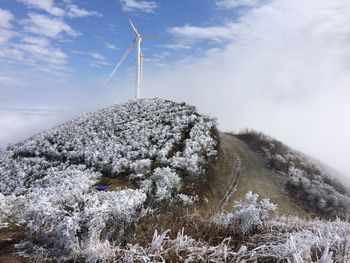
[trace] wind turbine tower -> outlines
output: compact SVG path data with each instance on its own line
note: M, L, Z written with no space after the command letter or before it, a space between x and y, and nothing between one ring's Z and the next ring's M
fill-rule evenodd
M115 67L109 77L107 81L110 81L114 74L128 56L135 45L136 47L136 71L135 92L135 97L137 100L140 99L141 95L141 91L143 79L143 63L144 57L142 52L141 45L143 38L159 38L156 36L145 36L140 34L137 29L135 25L132 21L130 17L128 17L128 19L132 29L135 36L134 40L131 42L123 56L119 62ZM124 7L123 3L121 0L120 2L121 4L124 9Z
M130 19L129 20L129 21L135 34L136 48L136 92L135 90L137 100L140 99L141 93L142 82L143 72L143 57L141 48L142 38L142 37L138 32L136 28Z

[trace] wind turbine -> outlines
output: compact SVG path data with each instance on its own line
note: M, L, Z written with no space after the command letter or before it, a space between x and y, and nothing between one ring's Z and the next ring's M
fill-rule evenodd
M145 36L140 34L137 29L135 25L132 21L130 17L128 17L128 19L132 29L135 36L134 40L131 42L123 56L119 62L115 67L109 77L107 81L108 83L114 74L128 56L132 49L136 46L136 67L135 96L138 101L139 98L140 100L143 77L143 61L144 57L142 52L141 45L143 38L157 38L157 36ZM120 0L120 2L123 8L124 8L123 2Z

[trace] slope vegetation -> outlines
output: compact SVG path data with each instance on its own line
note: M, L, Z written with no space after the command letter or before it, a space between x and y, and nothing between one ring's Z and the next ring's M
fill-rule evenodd
M317 215L327 219L338 217L345 218L349 215L350 201L348 191L327 168L279 142L262 134L250 131L237 135L217 131L215 119L199 114L193 106L160 99L151 99L117 105L83 116L8 147L0 156L0 255L0 260L8 260L10 254L19 261L12 244L19 242L18 249L32 256L47 255L52 259L97 262L117 259L121 262L162 262L164 253L174 262L186 260L196 262L211 258L215 261L242 260L254 262L260 258L286 260L293 259L299 252L292 249L304 249L302 259L313 260L315 255L331 258L326 240L329 223L321 221L308 222L297 219L281 218L266 222L268 212L276 211L280 214L304 217ZM342 244L350 232L347 222L338 222L345 230L332 229L332 233L339 233L339 239L331 241L337 252L350 246ZM285 249L283 244L294 230L299 241L290 241ZM303 235L309 235L311 240L304 248L301 242ZM321 227L323 236L317 239L314 229L317 225ZM248 235L255 235L256 243L245 244ZM168 229L172 229L177 236L170 236ZM168 247L167 252L162 251L162 245ZM185 236L184 226L191 236ZM314 255L314 246L319 246ZM239 202L246 198L248 203ZM288 221L294 224L287 227ZM154 233L156 229L163 231Z
M319 216L326 218L332 218L339 217L344 219L348 218L350 211L349 187L340 182L335 171L320 162L313 159L303 154L288 147L282 143L272 138L260 133L253 131L242 132L238 137L248 145L251 150L261 155L265 160L265 166L279 175L280 179L283 183L283 187L289 195L296 202L306 210Z
M208 184L204 188L210 189L205 194L205 198L208 202L209 209L203 210L216 212L222 210L227 211L231 209L236 201L242 200L247 192L252 191L263 198L268 198L274 203L278 205L277 211L282 214L304 216L308 214L297 201L290 197L284 183L283 177L276 171L267 167L266 157L261 153L252 150L249 145L233 134L219 132L219 144L218 157L212 164L208 170L207 174L208 178Z
M216 155L216 141L210 136L215 123L212 119L198 114L194 107L163 100L154 99L137 101L111 107L87 115L30 138L23 142L10 146L0 157L0 201L1 211L0 220L4 222L25 223L27 227L28 242L24 247L29 251L44 251L52 255L60 256L64 255L70 258L85 257L93 260L95 256L99 258L99 249L111 247L116 243L123 242L139 217L147 209L169 202L191 204L197 197L181 193L182 177L192 177L198 179L203 175L205 162ZM95 186L107 181L115 191L99 192ZM130 189L123 189L129 185Z

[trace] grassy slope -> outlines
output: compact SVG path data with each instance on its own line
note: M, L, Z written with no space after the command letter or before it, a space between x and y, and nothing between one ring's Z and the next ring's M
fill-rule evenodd
M207 170L207 176L205 181L200 183L196 182L190 188L195 189L201 201L194 207L204 216L210 216L221 210L231 211L234 201L242 200L248 191L252 191L258 194L262 197L270 198L270 200L278 205L278 212L291 215L308 216L308 214L293 201L283 189L283 184L279 175L271 169L266 168L264 157L260 154L251 150L247 144L231 134L218 132L219 145L218 150L218 158L211 163ZM133 185L128 185L123 181L107 179L110 181L105 182L112 191L117 187L125 188L126 187L133 188ZM161 225L168 225L166 222L172 221L172 224L182 224L181 220L177 223L173 215L170 221L167 215L161 218ZM16 254L8 254L6 260L14 260L8 262L24 262ZM12 238L12 230L2 235L3 239ZM147 229L150 225L154 226L155 222L146 222ZM3 249L11 247L9 243L4 243ZM146 229L141 228L137 229L142 232ZM148 235L152 235L154 229L152 229ZM183 226L178 225L179 229Z
M220 144L219 145L219 155L216 161L212 163L207 172L208 180L200 189L200 196L205 197L208 202L207 204L203 203L201 210L214 212L217 208L225 210L231 210L235 200L236 201L244 199L244 195L250 190L264 198L270 198L271 201L279 205L277 212L290 215L308 216L309 215L289 197L288 193L284 191L283 183L281 178L277 173L270 169L266 168L264 157L260 154L251 150L247 144L231 134L225 133L219 133ZM237 184L233 192L232 190L232 184Z
M206 180L201 182L197 180L192 186L191 182L186 182L191 190L195 189L200 201L193 207L185 208L177 206L162 213L144 217L138 224L136 228L135 235L131 243L140 243L145 246L152 239L155 229L161 232L171 228L171 237L176 239L176 234L184 228L186 233L197 240L203 240L211 244L217 244L217 232L204 223L206 218L210 217L218 212L225 211L232 211L233 201L243 200L245 195L249 190L259 194L262 198L269 198L274 203L278 204L277 212L288 215L297 215L303 217L309 217L309 213L305 211L296 204L283 189L283 184L281 178L277 173L270 169L266 168L264 157L260 154L251 150L249 146L232 134L217 132L219 142L217 159L210 163L206 173ZM200 215L203 220L196 218L190 219L191 215ZM232 192L232 186L236 186ZM204 225L198 224L201 221ZM221 233L223 237L226 234Z

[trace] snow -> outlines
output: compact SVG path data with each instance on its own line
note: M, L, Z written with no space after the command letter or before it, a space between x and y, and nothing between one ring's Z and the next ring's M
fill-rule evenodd
M28 242L25 247L32 252L38 251L69 259L83 257L89 261L106 260L115 254L116 244L123 241L125 234L144 213L146 199L155 184L155 200L171 200L175 194L185 204L191 204L196 200L196 196L188 196L181 193L181 176L203 176L205 163L216 156L216 142L210 135L216 124L215 120L198 114L194 107L181 103L177 103L160 99L148 99L113 106L86 115L34 136L18 144L10 145L5 152L0 153L0 223L24 221L28 227ZM122 177L135 185L135 189L128 189L106 192L94 191L94 185L104 176L117 178ZM177 165L177 158L181 158L182 165Z

